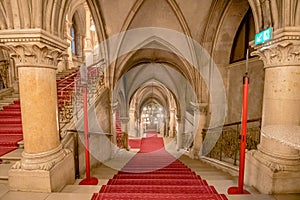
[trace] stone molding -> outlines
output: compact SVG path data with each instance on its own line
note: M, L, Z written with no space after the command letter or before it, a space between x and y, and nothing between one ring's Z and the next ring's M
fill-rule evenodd
M261 163L268 167L272 172L289 171L296 171L296 172L300 170L300 166L299 159L293 160L288 161L290 162L283 162L282 160L269 155L262 151L261 151L262 149L258 150L252 150L247 152L247 156L251 156L253 157Z
M7 44L7 45L28 44L40 44L44 46L47 46L64 51L68 48L69 44L61 39L44 30L40 29L23 29L19 30L1 30L0 33L1 38L0 39L0 43Z
M68 43L54 36L43 30L39 29L23 29L16 31L6 30L0 31L1 38L0 41L0 47L8 51L10 55L15 61L17 67L32 67L51 68L56 69L56 67L60 61L65 60L68 55L65 51L69 47Z
M126 124L129 122L130 118L126 116L121 117L123 116L120 117L121 123Z
M255 50L251 55L257 55L264 63L265 68L275 67L292 66L296 66L300 65L300 31L278 30L274 32L274 38L270 41L263 44L254 46ZM290 31L286 33L285 31Z
M190 104L195 114L207 115L208 111L208 104L206 103L198 103L190 102Z
M67 155L71 153L71 150L67 149L63 149L61 144L56 148L46 152L36 153L26 153L25 150L22 154L22 158L21 161L16 162L12 167L12 169L36 170L43 170L48 171L58 163L64 159Z

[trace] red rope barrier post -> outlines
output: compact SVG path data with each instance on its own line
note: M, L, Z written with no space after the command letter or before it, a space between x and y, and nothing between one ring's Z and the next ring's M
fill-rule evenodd
M80 68L81 84L83 88L82 87L83 102L84 122L84 132L85 148L86 168L86 178L82 180L79 184L80 185L97 185L98 183L98 179L90 176L90 162L89 145L89 141L88 122L88 113L87 94L87 69L85 65L82 65Z
M243 189L244 183L244 178L245 160L246 140L247 126L248 106L248 90L249 86L248 67L248 52L247 50L246 68L246 72L243 78L243 94L242 113L242 129L240 137L240 155L239 174L238 187L230 187L228 190L228 194L250 194L249 192Z

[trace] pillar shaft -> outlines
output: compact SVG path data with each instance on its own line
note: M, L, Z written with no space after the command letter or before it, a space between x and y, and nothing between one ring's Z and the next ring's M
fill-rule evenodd
M20 94L22 113L23 132L24 140L24 149L26 153L38 153L48 151L55 148L60 144L58 131L57 116L57 100L56 77L55 68L46 67L22 66L19 69L19 76Z
M284 66L272 67L266 68L265 73L264 100L263 98L263 116L262 126L282 124L285 125L300 125L300 74L300 62L296 67L296 63L290 66Z

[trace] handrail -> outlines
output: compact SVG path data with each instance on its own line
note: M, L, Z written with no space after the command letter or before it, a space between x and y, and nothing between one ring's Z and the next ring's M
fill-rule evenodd
M206 134L209 134L209 130L213 131L218 128L221 129L221 134L213 149L212 149L208 155L211 158L230 163L236 166L239 159L239 154L238 156L239 149L241 121L240 122L236 122L225 124L226 125L207 129L202 129L203 141L205 138ZM247 149L257 149L257 144L259 144L260 140L261 118L247 120L247 123L259 122L259 125L250 127L248 125L247 132L248 130L247 137ZM227 127L232 127L230 129Z
M73 118L73 113L78 118L82 105L81 98L82 92L81 94L82 87L80 79L80 75L77 71L57 83L58 87L62 83L67 83L60 86L57 91L62 97L58 102L59 113L60 133L63 129ZM100 77L104 75L104 73L102 65L99 65L100 63L105 64L104 59L101 59L93 64L88 66L88 85L89 95L88 102L90 106L93 102L93 98L91 97L97 93L97 85L100 81L97 81ZM73 82L67 82L65 82L71 78Z
M99 64L105 60L103 58L94 63L86 67L89 68ZM67 80L73 76L75 75L73 74L71 75L70 75L57 82L57 84L59 84Z
M234 122L226 124L225 124L222 126L213 127L208 129L204 128L203 131L215 129L222 128L230 126L239 125L243 122L240 121L238 122ZM247 123L256 122L260 122L262 118L256 118L248 120L247 119Z

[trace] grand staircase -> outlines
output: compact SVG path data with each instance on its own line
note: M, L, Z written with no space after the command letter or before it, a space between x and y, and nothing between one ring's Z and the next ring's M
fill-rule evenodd
M21 114L20 105L20 101L15 99L11 105L7 105L2 107L3 110L0 111L0 156L1 156L18 148L18 142L22 140L23 138L22 127Z
M170 199L174 200L181 199L197 199L224 200L228 198L223 194L219 194L213 186L209 186L207 182L180 161L176 159L164 149L164 143L162 138L156 137L151 134L151 137L146 138L142 138L140 150L119 172L110 179L106 185L103 185L98 193L94 193L92 200L115 199L142 199L153 200Z
M20 99L18 94L11 94L0 100L0 105L2 110L0 110L0 157L12 151L17 149L19 146L19 142L23 140L22 122L21 115ZM73 70L68 70L61 72L57 74L57 84L58 106L59 110L69 102L72 97L73 86L74 84L74 80L77 74L78 69L71 69Z

